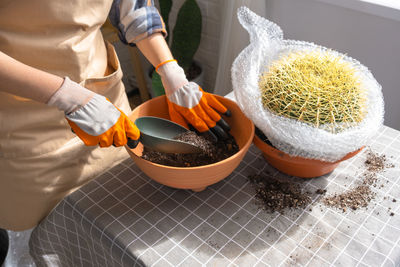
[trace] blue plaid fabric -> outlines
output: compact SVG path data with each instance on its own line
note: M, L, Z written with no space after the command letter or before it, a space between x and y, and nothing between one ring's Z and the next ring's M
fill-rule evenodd
M118 28L120 40L127 44L133 45L139 41L151 35L151 34L159 32L166 36L167 34L163 20L157 9L154 5L154 0L114 0L109 14L109 18L114 27Z

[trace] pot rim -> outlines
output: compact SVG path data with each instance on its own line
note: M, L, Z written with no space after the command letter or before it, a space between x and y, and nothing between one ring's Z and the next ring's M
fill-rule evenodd
M162 167L167 169L176 170L195 170L199 169L208 168L211 166L216 166L221 165L232 159L233 157L237 157L240 153L246 152L252 143L255 135L255 127L254 123L250 120L251 126L252 127L250 137L246 142L239 150L239 151L227 158L223 160L210 164L192 167L179 167L164 165L152 162L148 160L146 160L142 158L132 151L134 149L130 149L126 144L125 147L129 152L130 154L134 156L135 159L144 161L148 163L149 165L153 165L157 167ZM236 105L237 105L237 103L225 97L213 94L218 98L221 98ZM163 96L159 96L157 97L161 97Z
M365 145L360 148L354 151L350 152L340 159L334 162L325 161L317 159L314 159L297 156L292 156L272 146L265 142L256 134L254 134L254 139L256 146L260 148L261 149L257 144L257 143L262 146L262 152L265 153L267 152L264 151L268 149L272 153L266 153L269 155L279 159L283 161L292 162L297 161L298 163L302 162L306 163L325 164L323 165L330 164L336 164L348 159L354 156L359 153L359 152L365 148Z

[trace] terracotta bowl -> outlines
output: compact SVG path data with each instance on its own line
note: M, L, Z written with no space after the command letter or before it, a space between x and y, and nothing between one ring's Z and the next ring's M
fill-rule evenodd
M124 146L136 164L147 176L161 184L174 188L185 189L190 189L196 192L204 190L208 186L217 183L231 174L241 161L247 152L253 140L255 128L253 124L242 112L235 102L223 97L215 95L219 101L227 107L232 113L231 118L224 117L231 127L230 133L233 135L239 147L239 151L230 157L217 163L195 167L174 167L157 164L141 158L143 147L141 143L134 149ZM129 117L133 121L142 116L154 116L169 119L167 104L164 96L160 96L147 101L135 108Z
M283 173L293 176L305 178L309 178L318 177L324 175L333 171L339 164L339 163L352 157L359 153L364 147L360 148L360 149L353 152L348 153L345 157L335 162L327 162L318 160L310 159L299 157L293 157L271 146L265 142L258 136L254 134L254 143L262 152L264 157L268 163Z

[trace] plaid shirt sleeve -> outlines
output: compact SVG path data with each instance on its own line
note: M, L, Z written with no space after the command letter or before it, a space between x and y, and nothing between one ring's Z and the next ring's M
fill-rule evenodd
M114 27L118 29L120 38L122 42L133 45L139 41L151 35L151 34L159 32L166 36L167 34L163 20L157 9L154 5L154 0L114 0L109 14L109 18Z

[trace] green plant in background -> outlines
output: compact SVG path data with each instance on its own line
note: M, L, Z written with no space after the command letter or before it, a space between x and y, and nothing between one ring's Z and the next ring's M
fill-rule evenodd
M283 57L272 64L268 71L260 77L259 84L261 90L263 106L278 115L293 119L310 124L317 128L323 128L332 132L336 132L361 122L365 115L366 107L366 94L361 85L360 78L356 75L356 71L350 62L345 61L340 57L330 52L324 52L318 50L309 52L305 51L293 52Z
M200 9L196 1L194 0L185 0L178 13L175 25L172 31L172 41L170 45L171 52L178 63L184 70L186 74L193 63L193 58L200 44L202 25L202 17ZM172 0L159 0L160 8L160 12L165 22L167 31L170 33L168 20L172 5ZM163 86L162 85L161 78L154 70L152 77L152 87L156 97L157 96L165 94Z
M169 15L172 7L172 0L159 0L160 10L160 12L165 24L165 27L169 34ZM166 38L166 42L168 43L169 38L170 34Z

